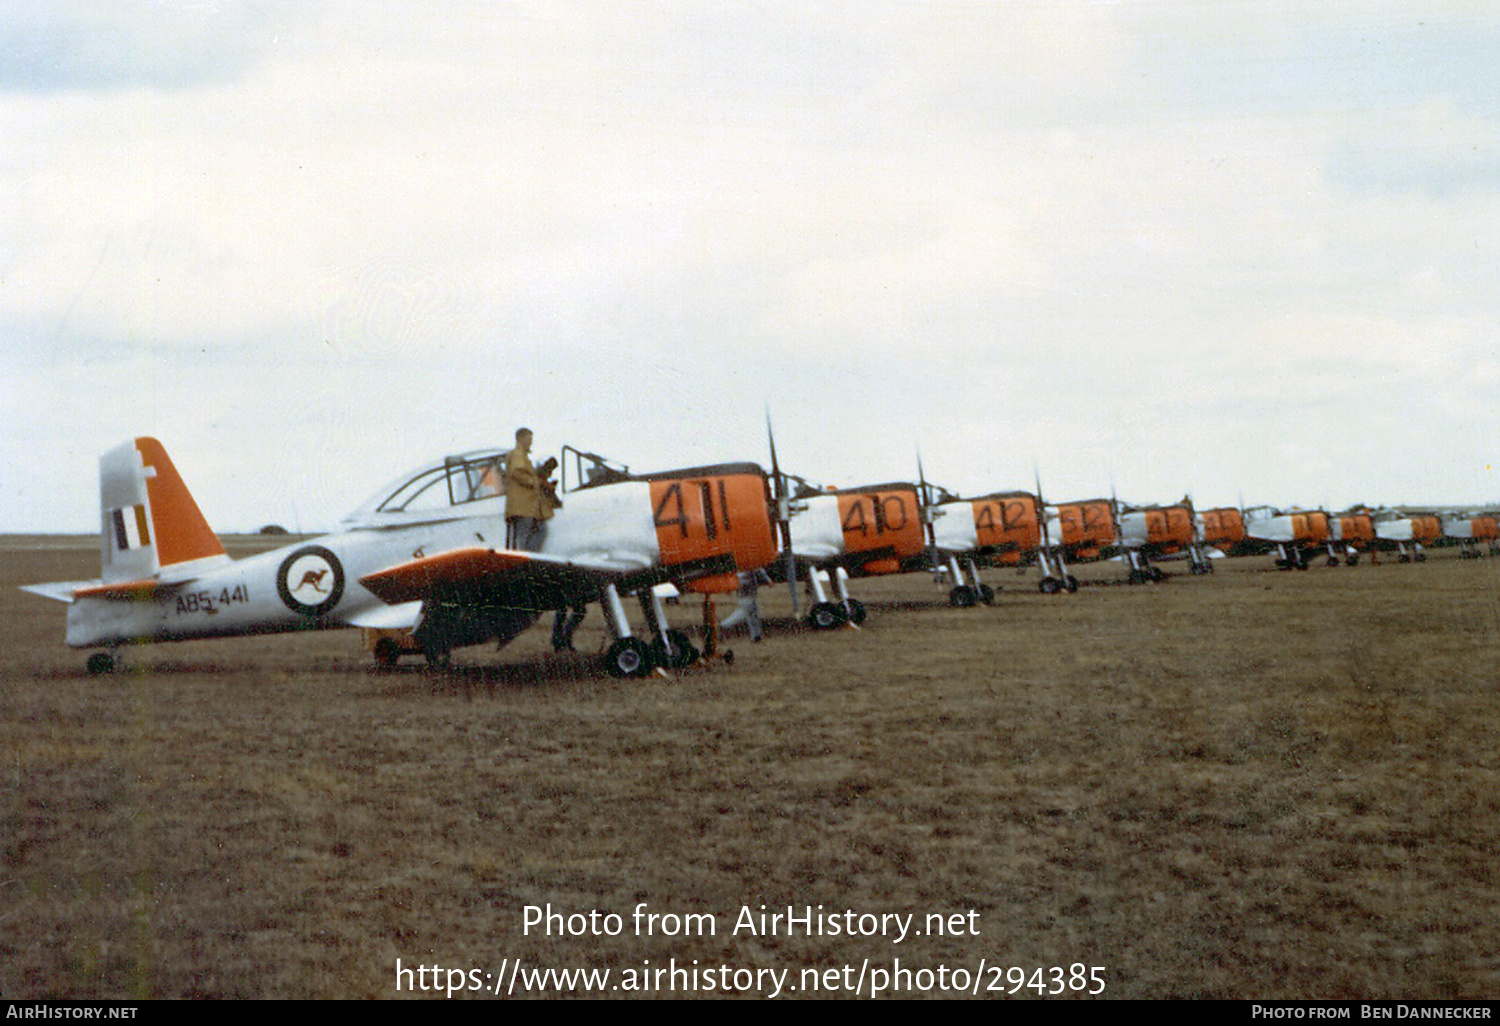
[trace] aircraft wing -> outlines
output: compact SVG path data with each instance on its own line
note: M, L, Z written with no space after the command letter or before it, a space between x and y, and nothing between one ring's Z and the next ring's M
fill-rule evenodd
M369 608L343 621L354 627L387 630L412 629L420 622L422 602L409 602Z
M581 563L535 553L475 547L468 547L414 559L362 577L360 583L383 601L393 605L460 599L516 609L544 611L596 600L602 586L642 577L614 567Z

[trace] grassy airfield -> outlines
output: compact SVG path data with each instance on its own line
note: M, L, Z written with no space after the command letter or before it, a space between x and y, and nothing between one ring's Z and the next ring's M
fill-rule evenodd
M1017 989L1024 998L1056 985L1038 967L1104 966L1105 998L1479 998L1500 994L1500 872L1500 558L1468 562L1443 549L1425 564L1271 572L1269 557L1218 561L1215 575L1137 587L1089 585L1073 596L1040 596L1031 577L992 571L996 605L956 611L922 574L854 582L872 612L865 629L818 634L792 626L786 589L766 590L767 640L732 638L733 666L695 667L667 679L613 680L595 669L606 635L594 608L572 658L551 657L541 628L504 651L461 649L451 671L375 670L353 630L154 646L124 652L125 673L93 679L62 641L64 606L16 591L15 584L97 576L96 539L0 539L0 993L7 997L397 997L396 965L443 969L406 978L406 987L493 984L512 970L607 968L666 997L665 967L785 972L782 996L807 996L802 970L835 970L840 989L901 964L895 995L938 994L938 968L987 997ZM908 937L732 932L742 909L916 915ZM554 913L621 917L619 936L523 934L523 909L549 905ZM1120 577L1118 563L1078 568L1086 583ZM650 937L631 918L639 904L659 917ZM696 604L673 609L675 626L697 623Z

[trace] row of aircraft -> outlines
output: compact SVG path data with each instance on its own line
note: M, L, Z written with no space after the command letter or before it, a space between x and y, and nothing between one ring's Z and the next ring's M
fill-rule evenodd
M1467 558L1500 553L1500 516L1487 510L1437 515L1361 509L1343 512L1226 507L1197 511L1189 498L1170 505L1131 506L1106 498L1047 504L1039 488L962 498L928 482L918 461L918 480L832 490L781 470L771 437L771 472L749 461L642 474L592 453L563 446L558 489L562 502L539 552L505 548L504 449L486 449L448 456L395 478L347 516L334 533L241 559L230 558L159 441L139 436L109 451L100 459L101 575L97 580L28 585L23 590L68 603L66 644L99 650L87 661L91 673L111 672L123 645L322 628L365 628L378 661L389 666L410 652L442 666L456 647L509 642L547 613L599 604L614 639L603 658L606 671L622 678L687 665L700 656L685 632L669 627L664 594L735 592L760 571L790 587L795 612L805 586L810 623L825 629L863 621L867 610L848 591L851 577L919 571L946 575L955 607L991 602L995 591L980 580L980 567L1035 565L1045 594L1078 590L1069 564L1121 555L1131 584L1162 579L1161 560L1184 560L1193 574L1211 574L1215 557L1252 552L1274 552L1276 567L1304 569L1316 558L1355 566L1363 553L1391 550L1403 561L1424 559L1425 547L1452 538ZM632 596L640 607L647 637L635 633L625 605Z

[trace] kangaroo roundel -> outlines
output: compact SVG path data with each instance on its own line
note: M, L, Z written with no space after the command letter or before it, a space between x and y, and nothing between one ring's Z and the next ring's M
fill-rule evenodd
M331 551L320 546L306 546L291 553L282 563L278 571L277 582L278 593L283 601L292 611L309 616L319 616L329 612L338 602L344 589L344 573L339 561Z

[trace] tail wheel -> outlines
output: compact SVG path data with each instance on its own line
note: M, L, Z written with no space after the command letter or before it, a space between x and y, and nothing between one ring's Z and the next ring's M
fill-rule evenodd
M959 608L966 608L974 606L979 599L974 589L966 585L959 585L952 589L949 596L950 605Z
M809 622L816 628L822 630L832 629L843 625L847 619L843 610L837 604L825 602L815 604L809 614Z
M653 666L652 654L647 644L634 636L618 639L605 654L605 666L610 675L618 678L629 677L643 677L649 674Z
M700 654L684 632L674 628L667 631L665 640L659 637L652 642L651 652L655 665L676 669L684 668L698 660ZM671 647L671 654L666 650L669 642Z
M111 673L115 668L115 662L112 654L105 652L98 652L90 656L86 664L89 673L93 675L99 675Z

